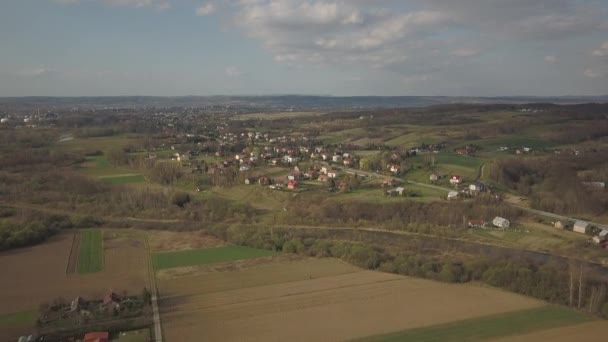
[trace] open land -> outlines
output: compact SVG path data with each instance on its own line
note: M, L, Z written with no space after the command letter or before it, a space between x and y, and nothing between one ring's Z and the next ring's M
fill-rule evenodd
M281 262L233 272L216 272L193 277L179 277L159 280L159 288L163 299L160 304L165 337L168 341L225 340L270 341L291 340L296 341L325 340L330 341L351 339L507 312L542 307L542 302L494 289L473 285L449 285L390 274L362 270L334 259L310 259L290 262Z
M110 289L132 293L140 293L143 287L149 286L147 257L144 242L140 239L124 233L105 230L103 236L103 270L95 273L83 274L67 274L68 264L73 243L73 233L63 233L51 238L46 242L40 245L7 251L0 253L0 267L8 276L0 278L0 288L4 289L0 295L0 300L3 304L0 308L0 315L4 315L37 310L40 303L47 303L58 297L68 300L80 296L87 298L99 298ZM32 324L24 324L23 329L32 328Z

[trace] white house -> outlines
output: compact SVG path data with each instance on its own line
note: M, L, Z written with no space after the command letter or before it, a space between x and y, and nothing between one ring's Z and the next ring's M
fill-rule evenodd
M323 174L327 175L328 171L327 167L323 166L320 170L321 174Z
M332 161L335 162L340 162L342 160L342 156L338 155L334 155L332 158Z
M455 184L460 184L462 181L462 177L459 175L452 175L450 178L450 184L457 185Z
M582 221L578 220L580 221L576 221L573 227L573 231L578 233L585 234L587 233L590 227L589 223Z
M450 191L447 196L447 199L450 200L457 199L459 195L460 194L456 191Z
M493 221L492 222L494 226L505 229L505 228L509 228L510 224L509 220L506 219L501 217L495 217Z
M331 170L327 172L327 176L330 178L337 178L338 176L338 171L336 170Z
M429 177L430 180L432 181L436 181L440 178L439 177L436 173L432 173Z

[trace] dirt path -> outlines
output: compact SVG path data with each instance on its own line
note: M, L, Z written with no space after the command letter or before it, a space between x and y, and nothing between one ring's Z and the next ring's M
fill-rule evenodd
M66 274L73 274L77 272L78 259L79 257L80 252L81 236L79 232L78 232L74 234L67 267Z

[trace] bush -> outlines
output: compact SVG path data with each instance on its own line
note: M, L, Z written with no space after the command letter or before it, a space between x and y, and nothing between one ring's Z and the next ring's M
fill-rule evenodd
M175 205L180 207L184 207L185 205L191 201L190 195L188 193L182 192L177 192L172 196L171 203Z

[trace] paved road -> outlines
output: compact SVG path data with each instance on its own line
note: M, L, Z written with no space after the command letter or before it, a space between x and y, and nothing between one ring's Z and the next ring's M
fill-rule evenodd
M570 217L549 212L530 208L513 203L504 201L504 203L536 215L540 215L560 220L571 221L575 221L579 220L578 218ZM342 170L347 173L355 173L364 175L372 177L379 177L397 179L395 180L404 181L404 180L400 178L389 176L385 176L380 174L347 168L343 168ZM443 187L435 185L423 183L418 182L409 180L405 180L408 183L437 190L448 192L454 190L452 189ZM600 223L582 220L592 225L602 229L608 229L608 225Z

